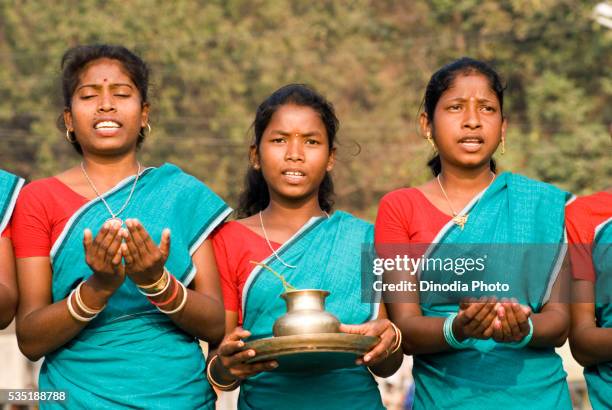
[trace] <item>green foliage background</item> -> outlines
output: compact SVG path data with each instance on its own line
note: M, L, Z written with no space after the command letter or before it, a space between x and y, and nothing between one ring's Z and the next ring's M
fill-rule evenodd
M417 131L416 119L427 79L439 66L465 54L492 62L508 82L505 111L510 120L507 154L499 160L502 169L518 172L552 183L580 195L610 187L612 172L610 129L612 125L612 31L593 21L594 1L526 0L479 1L475 0L392 1L388 0L320 1L240 0L212 1L111 0L107 1L77 0L58 2L0 0L0 167L32 179L51 175L79 161L54 124L62 109L59 84L61 54L72 45L97 42L120 43L138 52L152 67L153 136L145 143L141 156L146 164L173 162L205 181L231 204L235 204L247 164L250 125L259 102L281 85L291 82L305 82L314 86L335 104L341 121L340 162L334 172L339 207L373 219L379 197L394 188L418 184L430 177L425 164L431 152Z

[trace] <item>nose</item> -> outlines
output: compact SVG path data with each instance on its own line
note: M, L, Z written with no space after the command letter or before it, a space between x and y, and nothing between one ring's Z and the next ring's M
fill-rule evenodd
M111 92L107 91L108 90L103 90L101 93L98 107L98 111L101 112L110 112L115 110L115 106L113 97Z
M471 102L467 105L467 109L465 110L464 117L463 126L472 129L478 129L481 125L479 113L477 105L475 102Z
M285 160L292 161L304 161L304 152L303 147L302 138L297 138L289 138L286 149Z

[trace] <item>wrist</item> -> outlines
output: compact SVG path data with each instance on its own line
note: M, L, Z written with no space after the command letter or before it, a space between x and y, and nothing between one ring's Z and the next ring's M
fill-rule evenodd
M457 319L456 315L453 320L451 330L452 328L452 333L455 338L458 342L462 342L466 340L468 338L467 337L464 332L462 327Z
M240 381L232 375L229 371L222 363L220 358L218 354L215 354L210 360L207 370L207 377L209 381L212 385L220 390L225 391L229 391L234 389L240 385Z
M455 335L453 330L453 326L456 321L457 313L451 313L445 320L443 326L443 336L446 342L451 348L456 349L465 349L471 347L476 341L475 339L469 338L459 341Z
M106 284L101 281L94 274L84 282L81 291L83 300L89 303L92 308L100 308L104 306L110 298L120 286Z
M217 354L217 359L214 361L212 370L214 375L216 376L215 379L221 382L226 383L231 383L237 380L237 379L223 363L218 353Z
M167 278L167 272L164 266L160 270L144 277L140 277L136 275L132 275L132 279L137 286L148 293L154 293L159 291L165 286Z

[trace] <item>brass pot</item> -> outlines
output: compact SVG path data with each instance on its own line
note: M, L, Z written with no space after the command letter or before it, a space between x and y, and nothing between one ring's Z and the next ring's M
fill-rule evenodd
M287 313L276 320L273 326L273 333L275 337L305 334L326 333L339 333L340 321L333 315L325 310L325 298L330 294L328 291L315 289L300 290L285 292L280 296L285 300L287 307Z

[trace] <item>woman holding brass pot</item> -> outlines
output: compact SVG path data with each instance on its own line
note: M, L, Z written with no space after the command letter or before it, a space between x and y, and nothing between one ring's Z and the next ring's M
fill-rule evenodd
M395 372L402 362L401 335L377 304L361 303L360 263L362 244L373 242L373 226L342 211L332 212L332 181L329 172L334 168L335 156L334 141L339 124L331 104L313 90L304 85L292 84L278 89L259 106L254 123L255 140L250 149L250 164L238 211L240 220L227 223L213 235L213 245L221 278L226 314L226 337L209 361L208 377L212 384L221 389L230 390L240 386L239 409L280 408L343 409L349 404L356 409L384 408L372 373L387 376ZM323 289L331 292L325 307L339 319L341 332L380 337L380 342L356 362L362 366L321 372L285 373L276 361L247 364L259 353L252 349L244 349L245 341L256 340L272 336L273 322L285 313L285 303L280 297L284 283L260 265L256 266L250 261L263 262L298 289ZM311 390L304 396L305 385Z

